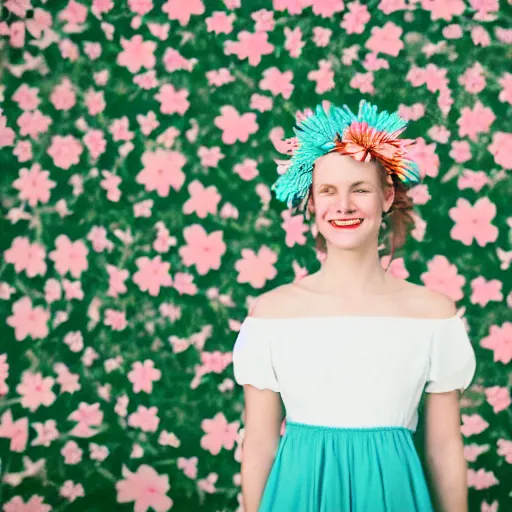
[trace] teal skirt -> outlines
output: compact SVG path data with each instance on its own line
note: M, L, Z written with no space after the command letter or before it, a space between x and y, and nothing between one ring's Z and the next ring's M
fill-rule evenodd
M434 512L422 467L412 437L412 430L400 427L364 428L342 428L311 425L288 421L266 484L258 512Z

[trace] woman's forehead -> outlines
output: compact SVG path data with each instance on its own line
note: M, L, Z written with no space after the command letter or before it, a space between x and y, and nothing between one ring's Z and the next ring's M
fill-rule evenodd
M375 161L365 162L360 162L349 156L336 153L329 153L320 157L314 162L314 171L320 178L328 175L339 176L354 176L359 175L363 177L362 179L367 179L375 174L376 166Z
M350 186L356 184L377 184L378 178L376 168L372 165L368 163L353 162L358 165L345 164L345 162L340 162L336 165L330 165L328 166L320 165L313 170L313 181L315 185L326 184L330 184L342 186Z

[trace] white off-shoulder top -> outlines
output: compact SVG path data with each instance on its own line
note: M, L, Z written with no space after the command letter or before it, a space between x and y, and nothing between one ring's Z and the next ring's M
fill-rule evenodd
M457 316L442 319L378 316L337 316L278 318L264 318L247 316L242 324L233 349L233 360L235 380L239 385L250 384L260 389L268 389L280 393L285 407L287 420L317 425L340 427L367 427L398 426L416 430L418 421L418 407L423 392L435 393L466 389L473 379L476 368L475 354L462 319Z

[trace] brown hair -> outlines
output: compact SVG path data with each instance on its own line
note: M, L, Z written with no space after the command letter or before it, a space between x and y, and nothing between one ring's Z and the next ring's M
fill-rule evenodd
M395 194L393 202L388 212L383 212L384 226L380 233L383 235L383 240L390 254L388 269L394 256L396 250L405 244L408 234L415 226L415 221L412 214L413 210L413 202L410 196L407 195L407 188L401 180L395 174L391 174L392 186L388 181L388 173L381 163L377 160L378 173L383 191L387 187L393 186ZM326 252L327 248L326 241L322 234L318 232L315 238L315 246L318 251ZM307 205L312 192L313 183L308 190L307 198L304 204ZM309 214L307 207L305 211Z

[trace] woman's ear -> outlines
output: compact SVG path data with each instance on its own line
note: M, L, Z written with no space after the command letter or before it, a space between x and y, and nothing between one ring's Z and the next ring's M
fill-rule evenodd
M393 186L385 187L384 191L383 212L388 212L394 202L395 196L395 190Z
M309 194L309 196L306 207L309 217L310 217L314 216L315 210L313 199L311 194Z

